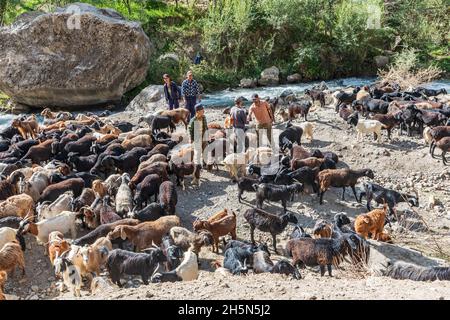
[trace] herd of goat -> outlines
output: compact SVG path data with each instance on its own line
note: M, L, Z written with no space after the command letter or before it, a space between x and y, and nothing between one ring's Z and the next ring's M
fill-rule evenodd
M237 196L240 203L244 192L255 192L255 206L244 211L243 218L250 224L250 242L236 240L237 216L233 210L223 209L204 220L196 219L192 226L184 225L177 214L178 186L185 188L184 176L192 176L192 182L198 184L203 166L193 163L194 150L184 130L176 130L176 124L182 123L187 126L188 111L182 108L164 111L139 119L149 125L140 127L125 121L113 121L102 115L53 112L48 108L41 112L45 122L39 124L35 115L18 117L0 133L0 300L5 300L4 289L8 273L19 267L25 276L26 237L33 236L44 248L57 276L62 279L61 290L67 287L78 297L85 279L93 288L107 282L99 275L105 267L113 283L121 287L124 274L141 276L143 283L196 280L199 274L199 255L202 248L210 246L216 254L222 246L223 261L214 261L216 272L237 274L271 272L301 278L298 267L319 266L321 275L328 274L344 260L356 265L368 263L370 249L367 238L392 243L392 239L384 229L385 224L395 220L397 203L406 202L413 206L419 206L418 194L401 193L367 181L358 199L356 185L361 177L373 179L375 175L371 169L337 169L339 161L336 153L319 149L309 150L300 145L302 136L313 140L313 125L307 121L308 112L316 100L325 108L325 95L330 94L339 117L356 128L358 139L369 133L381 142L381 130L387 130L389 140L393 128L405 129L410 136L417 130L430 145L432 157L436 146L442 150L442 160L446 164L445 154L450 148L450 107L439 99L446 96L445 90L417 89L402 93L396 85L380 84L331 93L316 87L304 92L313 102L289 93L270 101L273 112L288 123L278 136L278 150L267 146L253 147L256 135L249 130L245 135L245 152L236 152L237 135L218 123L209 123L209 143L204 161L205 167L224 165L237 187ZM342 188L342 201L347 187L351 188L357 202L367 197L367 213L357 216L353 222L343 213L335 214L333 221L317 220L310 236L300 225L296 214L287 211L287 203L294 200L298 193L317 194L322 205L325 192L331 187ZM421 267L397 261L387 269L386 275L399 279L426 280L450 280L450 267ZM278 254L276 237L284 231L289 223L295 226L283 251L291 260L283 258L273 262L267 243L254 240L255 229L271 235L274 252ZM284 210L278 214L263 210L264 201L281 202ZM300 114L306 121L295 125L291 122ZM370 209L372 200L383 207Z

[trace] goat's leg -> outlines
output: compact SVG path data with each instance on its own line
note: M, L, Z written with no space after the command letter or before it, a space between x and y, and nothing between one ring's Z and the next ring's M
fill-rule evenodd
M238 202L241 203L243 191L242 189L238 189Z
M324 276L325 272L325 266L324 265L320 265L320 270L321 276Z
M252 226L250 228L250 232L251 240L252 244L255 244L254 235L255 228Z
M355 186L351 186L353 193L357 202L361 202L362 201L358 201L357 194L356 195L356 190Z
M320 191L319 198L320 196L319 200L319 204L323 204L323 196L325 192L326 191L322 191L321 193Z
M332 277L332 266L333 265L329 264L327 266L329 276Z
M387 129L388 139L391 140L391 129Z
M273 246L275 254L276 253L279 253L277 252L276 241L276 235L272 234L273 242Z
M287 210L286 206L287 207L286 201L284 198L282 201L283 211L284 209L284 214L286 214Z
M443 164L446 165L447 165L447 161L445 155L446 155L446 151L443 151L441 155L442 156Z
M182 177L181 182L183 191L187 190L186 189L185 185L185 181L184 177Z
M345 187L342 187L343 190L342 195L342 201L345 201Z

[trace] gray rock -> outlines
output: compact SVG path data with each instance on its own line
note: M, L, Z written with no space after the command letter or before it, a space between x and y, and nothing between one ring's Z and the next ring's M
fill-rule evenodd
M266 69L261 72L261 76L259 80L258 79L258 84L264 86L271 85L275 85L279 84L279 76L280 72L278 68L274 66L271 67Z
M59 8L52 13L36 12L20 16L13 25L0 29L0 89L15 101L26 105L40 107L48 106L69 107L88 106L118 102L124 93L139 85L145 78L149 66L150 42L139 23L127 21L118 13L110 9L99 9L88 4L76 3L63 8Z
M256 79L246 78L242 79L241 79L240 83L240 87L243 88L255 88L257 86L257 82Z
M288 83L297 83L301 81L301 75L297 73L295 73L291 75L288 75L286 80L287 80Z
M152 113L155 111L162 109L167 109L165 101L163 97L164 94L162 85L150 85L142 90L129 104L126 109L128 111L138 111L143 112L143 111Z

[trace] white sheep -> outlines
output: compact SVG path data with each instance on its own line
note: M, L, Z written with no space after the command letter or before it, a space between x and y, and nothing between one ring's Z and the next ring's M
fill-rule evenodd
M24 194L17 195L11 196L4 201L0 203L0 217L12 216L25 217L29 213L34 213L34 202L31 196Z
M357 136L357 140L360 141L364 138L364 135L368 133L373 133L377 135L377 142L381 144L381 135L382 123L376 120L360 119L357 124L356 126Z
M310 122L303 122L298 125L299 126L303 129L303 134L310 142L313 140L313 136L314 124Z
M39 203L36 209L38 216L38 220L48 219L56 216L64 211L70 211L72 207L73 197L73 191L68 191L58 197L55 201L49 204L46 202Z
M64 234L70 231L72 239L76 239L76 220L79 213L68 211L63 211L58 215L54 217L47 219L42 220L36 223L32 222L31 220L34 216L28 216L23 219L20 223L20 227L24 232L28 232L34 235L37 239L38 243L44 244L48 242L49 234L53 231L59 231Z

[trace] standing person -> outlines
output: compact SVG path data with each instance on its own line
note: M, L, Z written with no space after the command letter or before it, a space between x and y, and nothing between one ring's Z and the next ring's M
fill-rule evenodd
M185 107L187 109L190 111L190 118L193 118L195 115L195 106L197 103L197 97L200 102L201 98L199 88L197 81L193 79L193 75L192 71L188 71L186 77L187 77L182 83L182 93L184 97Z
M256 130L258 147L260 142L261 134L260 135L261 130L265 131L267 135L270 145L272 142L272 125L274 118L270 106L267 101L262 101L256 93L252 95L253 104L250 106L249 111L248 120L252 122L252 116L254 116L257 122L256 126Z
M247 116L246 111L243 107L243 103L241 98L237 97L235 100L235 106L231 107L230 114L232 124L236 138L237 143L234 152L239 153L245 151L245 133L247 120Z
M195 105L195 116L191 118L188 128L190 137L190 140L193 145L194 149L194 164L202 164L201 160L203 152L207 144L205 134L207 130L207 122L206 118L204 114L204 106L200 103Z
M173 82L168 74L164 74L163 76L164 84L164 93L166 101L167 102L169 106L169 110L176 109L180 108L179 107L179 101L181 98L181 90L174 81Z

